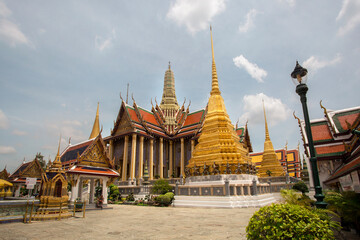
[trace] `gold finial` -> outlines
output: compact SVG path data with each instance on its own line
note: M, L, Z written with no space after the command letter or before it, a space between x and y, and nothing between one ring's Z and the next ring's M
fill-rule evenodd
M220 94L220 92L218 82L216 67L214 55L213 41L212 32L212 27L210 26L211 41L212 55L212 86L211 95L216 94Z
M59 157L60 155L60 149L61 137L61 133L60 135L58 147L58 148L57 156L55 157Z
M264 103L264 100L262 100L263 104L264 117L265 121L265 136L266 134L265 138L265 141L270 140L268 128L266 115Z
M170 70L171 68L171 62L169 61L168 69Z
M327 114L327 110L322 104L322 99L320 102L320 106L324 111L325 116L329 115Z
M301 121L295 114L295 110L293 113L294 118L297 119L299 126L301 126Z
M91 134L89 138L90 139L94 138L99 135L100 130L99 123L99 103L98 101L97 110L96 116L93 127Z

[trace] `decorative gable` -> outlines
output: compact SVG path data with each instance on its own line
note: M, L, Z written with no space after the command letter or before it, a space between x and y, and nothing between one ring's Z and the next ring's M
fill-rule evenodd
M99 136L94 140L94 141L78 159L78 161L77 165L90 166L99 167L112 168L112 165L103 143Z
M41 179L41 177L44 172L44 171L41 167L38 161L36 159L30 163L24 170L19 173L20 177L26 177L37 178Z

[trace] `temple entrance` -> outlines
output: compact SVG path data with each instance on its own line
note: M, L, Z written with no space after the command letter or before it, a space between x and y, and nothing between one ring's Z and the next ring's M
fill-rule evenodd
M58 180L55 185L55 189L54 194L55 197L61 197L62 195L62 184L61 180Z

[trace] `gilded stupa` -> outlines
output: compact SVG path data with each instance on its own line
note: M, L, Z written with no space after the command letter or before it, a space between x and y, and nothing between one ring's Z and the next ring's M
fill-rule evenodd
M261 177L267 177L284 176L285 174L283 167L282 167L280 162L277 157L272 143L270 139L267 122L264 104L263 102L263 107L265 123L265 133L264 152L262 158L261 166L258 172L258 176Z
M224 100L219 89L214 53L212 32L210 27L212 54L212 86L209 100L207 106L207 112L200 136L185 171L187 176L216 174L229 173L235 173L234 166L243 165L242 170L238 170L237 173L249 173L249 169L251 165L251 159L248 151L240 142L239 138L234 129L225 107ZM233 170L230 169L232 166ZM247 170L245 169L247 165Z

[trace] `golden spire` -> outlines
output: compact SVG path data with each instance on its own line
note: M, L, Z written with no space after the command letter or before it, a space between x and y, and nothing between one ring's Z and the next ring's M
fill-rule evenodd
M219 94L221 93L219 89L218 80L217 74L215 61L214 54L213 42L212 31L212 27L210 26L211 41L212 55L212 86L211 95L214 94Z
M92 131L90 135L89 139L92 139L98 136L100 132L99 121L99 103L98 101L97 110L96 117L94 123Z
M283 167L282 167L280 162L278 159L272 143L270 139L265 110L264 101L263 102L263 107L265 123L265 133L264 152L262 158L261 166L258 173L260 177L277 176L283 176L285 173Z
M61 138L61 134L60 136L58 148L58 151L55 159L51 166L51 170L61 170L62 164L61 165L60 154L60 148Z
M266 114L264 104L264 100L262 100L263 104L263 108L265 123L265 141L270 141L270 138L268 128Z
M232 164L251 162L247 148L244 147L235 131L230 119L226 111L225 105L219 89L215 63L214 56L214 50L213 46L212 33L211 34L212 62L212 87L210 96L208 102L208 106L201 133L192 155L186 168L190 170L190 175L194 174L193 170L194 166L199 167L205 166L204 164L211 165L215 164L220 167L220 171L223 172L227 163ZM184 172L180 174L184 176Z

